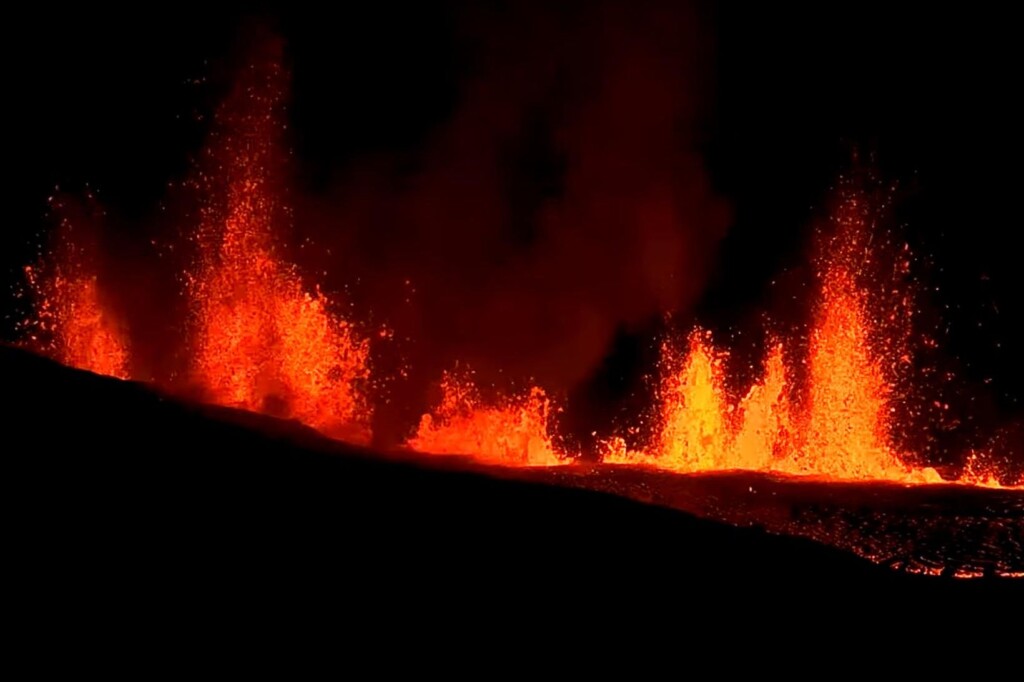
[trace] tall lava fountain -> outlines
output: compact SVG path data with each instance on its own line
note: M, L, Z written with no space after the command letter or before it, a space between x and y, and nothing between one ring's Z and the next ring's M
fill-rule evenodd
M368 405L363 391L368 372L368 344L317 289L306 289L295 267L281 259L279 236L288 226L290 211L283 198L287 156L282 145L283 107L287 77L281 65L281 42L270 40L241 76L220 110L194 187L203 199L200 224L194 240L199 262L187 275L188 294L192 303L191 339L194 377L214 402L291 417L333 434L362 442L367 441Z

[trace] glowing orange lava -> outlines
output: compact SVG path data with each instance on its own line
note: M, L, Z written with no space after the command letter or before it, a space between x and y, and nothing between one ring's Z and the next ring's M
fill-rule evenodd
M858 292L853 279L841 265L827 273L823 285L823 302L811 335L809 388L805 438L800 456L796 461L795 473L811 473L846 479L903 478L908 472L891 449L888 403L892 390L882 374L880 361L871 354L866 308L863 295Z
M792 438L794 428L788 394L789 385L781 344L776 344L765 363L764 379L753 386L739 404L738 414L740 425L731 449L734 467L755 470L783 469L787 467L794 453Z
M97 273L88 264L89 259L85 249L74 241L74 224L64 216L57 231L57 243L49 261L38 266L27 266L24 270L34 303L34 316L21 325L27 333L28 344L36 350L66 365L127 380L129 373L129 357L127 335L119 322L102 300ZM62 210L60 205L55 205L56 212Z
M911 483L942 482L941 476L932 468L914 468L904 464L893 448L891 434L893 381L884 368L901 366L882 357L897 351L870 313L869 297L860 287L857 274L870 253L864 250L871 235L855 194L846 197L835 216L836 230L820 275L821 294L810 335L806 394L800 405L791 404L791 381L781 343L772 349L766 361L763 376L735 406L726 395L722 353L714 348L708 333L692 332L684 360L680 362L673 344L663 344L661 387L656 415L661 433L649 452L628 452L622 439L612 439L603 460L615 463L646 463L681 472L744 469L823 477L840 480L893 480Z
M458 377L452 373L445 373L441 384L442 398L434 413L422 416L416 435L408 441L408 446L419 452L468 455L487 463L528 466L558 465L561 461L553 446L547 427L551 408L550 401L542 389L534 387L522 398L506 400L501 406L486 406L482 404L477 388L468 377Z
M894 444L896 410L909 404L905 369L911 364L906 323L912 313L912 296L879 276L871 202L847 184L832 219L832 236L818 262L811 325L803 338L773 337L758 378L736 399L726 372L728 355L701 329L663 344L656 403L650 414L658 434L641 450L631 450L621 436L605 442L604 462L644 464L686 473L740 469L848 480L878 479L910 483L941 482L935 469L910 466ZM188 306L188 379L211 402L300 420L337 438L357 442L369 441L369 343L315 286L310 287L282 254L281 234L292 225L286 200L282 113L287 77L281 65L281 43L270 40L247 68L217 113L211 137L190 186L202 205L192 236L195 257L185 277ZM22 327L33 347L68 365L125 379L131 370L127 334L106 303L93 260L69 236L72 224L64 219L50 264L25 268L36 312ZM419 452L461 454L504 465L547 466L564 462L549 432L550 400L539 386L518 397L484 401L470 377L447 373L442 380L442 397L434 412L423 416L408 446ZM959 482L998 487L999 467L975 454L971 456ZM903 254L893 272L909 273L909 254Z
M667 373L662 390L662 416L664 424L658 445L659 456L666 465L674 469L688 471L711 470L726 468L728 455L728 411L724 396L722 359L711 346L703 343L700 333L694 333L690 338L689 351L680 371ZM671 353L667 345L662 352Z
M983 487L999 488L1004 487L999 483L998 469L989 453L970 452L966 459L965 466L960 478L960 482ZM1023 482L1018 488L1024 488Z
M198 235L199 267L187 278L193 305L193 375L215 402L294 418L347 440L368 441L369 410L361 387L368 375L368 341L359 337L349 323L331 311L331 303L320 291L306 291L295 268L276 255L275 230L288 215L274 171L285 160L278 147L282 128L279 118L285 77L275 56L252 66L218 113L218 127L206 156L218 173L201 177L197 185L206 202Z

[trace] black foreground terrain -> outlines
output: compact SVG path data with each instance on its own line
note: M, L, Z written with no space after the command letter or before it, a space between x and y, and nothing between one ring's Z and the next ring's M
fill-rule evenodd
M728 627L735 637L763 637L781 622L814 632L824 623L852 623L890 611L928 631L917 608L936 608L948 616L962 610L1019 618L1022 581L995 577L965 580L906 574L811 540L719 523L665 507L673 506L747 525L814 536L820 526L836 545L849 545L890 525L916 527L908 518L920 504L920 519L934 518L939 490L914 490L897 505L898 493L735 476L681 477L630 469L570 467L560 471L516 472L487 470L456 458L374 453L331 441L302 426L231 410L191 405L163 397L147 387L76 371L19 350L0 347L4 391L4 461L9 513L5 521L8 614L23 636L65 627L77 638L111 632L138 638L186 619L192 628L232 631L269 620L282 628L281 609L299 626L304 611L358 628L363 637L447 638L455 631L533 640L541 629L569 634L675 622L699 628ZM875 541L890 563L927 563L944 551L941 537L963 535L946 543L962 567L981 556L981 572L1021 566L1021 493L960 492L965 510L996 506L999 517L919 537L904 534L896 544Z

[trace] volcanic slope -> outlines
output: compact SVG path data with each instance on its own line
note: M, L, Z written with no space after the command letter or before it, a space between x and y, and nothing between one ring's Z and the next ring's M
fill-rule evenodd
M635 618L684 611L689 622L710 622L739 614L763 622L774 612L839 622L848 612L937 603L975 609L1003 608L1020 581L1005 579L960 580L900 573L814 541L718 522L611 494L615 485L602 485L605 491L585 490L567 473L532 482L458 458L375 452L343 445L296 423L174 400L141 385L74 370L15 348L0 347L0 370L4 379L4 456L12 515L6 520L9 613L28 626L51 627L55 613L65 620L97 612L132 615L126 623L169 624L168 611L195 619L195 609L226 603L265 610L280 602L337 605L336 618L362 623L460 615L464 625L512 628L518 614L558 614L565 626L609 627L625 613ZM637 470L628 470L629 485L644 487Z

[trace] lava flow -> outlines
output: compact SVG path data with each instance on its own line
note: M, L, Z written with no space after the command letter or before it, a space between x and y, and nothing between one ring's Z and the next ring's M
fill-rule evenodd
M559 464L561 459L556 452L548 431L548 420L551 408L550 401L542 389L533 386L525 396L506 400L502 405L490 406L483 404L477 388L470 378L446 372L441 383L442 398L435 412L422 416L416 435L407 443L412 449L423 452L469 455L489 463L510 465L545 466Z
M25 274L36 314L21 325L30 346L66 365L122 379L129 379L129 357L127 336L122 326L102 300L93 252L85 246L88 242L75 234L81 227L67 212L67 207L59 200L51 200L51 206L59 221L50 258L35 266L25 266Z
M369 413L362 386L368 374L368 342L359 336L348 322L331 311L331 302L318 290L306 291L295 268L276 256L275 230L288 218L289 210L279 199L282 191L273 171L284 163L279 140L283 126L280 119L285 79L277 53L249 67L218 112L216 129L206 153L211 173L201 174L194 186L205 200L198 237L199 266L186 278L192 303L193 380L200 384L213 402L294 418L345 440L368 441Z

